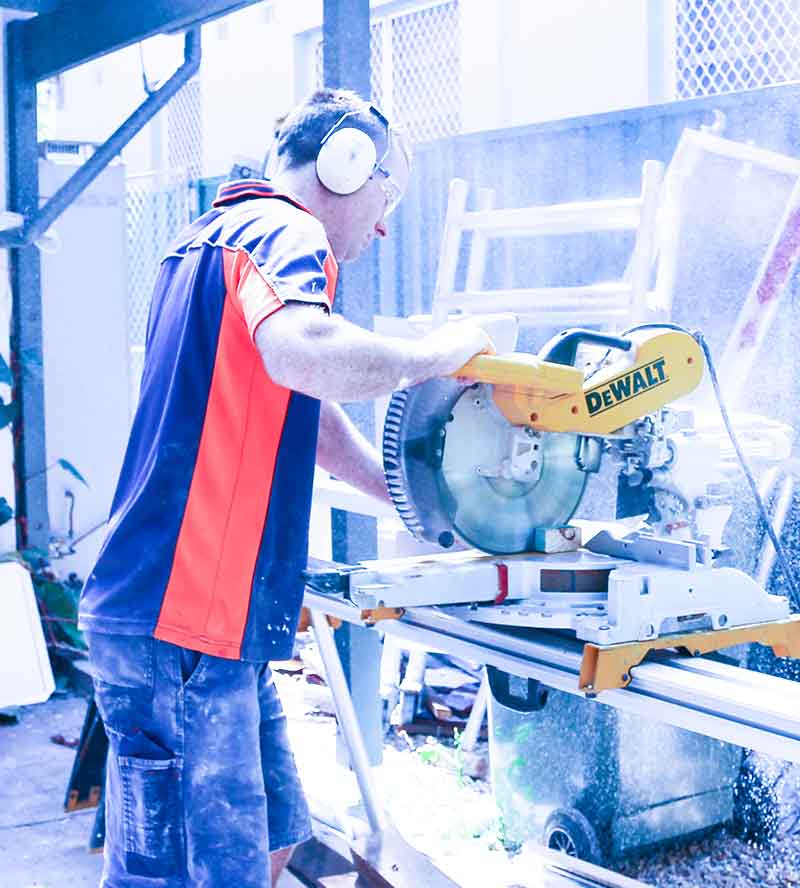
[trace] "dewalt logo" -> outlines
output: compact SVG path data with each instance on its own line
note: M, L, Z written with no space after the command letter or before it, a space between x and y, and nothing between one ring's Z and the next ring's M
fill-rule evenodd
M622 402L633 399L639 395L669 381L665 368L666 359L661 357L643 366L605 382L603 385L589 391L585 394L587 407L590 416L598 415Z

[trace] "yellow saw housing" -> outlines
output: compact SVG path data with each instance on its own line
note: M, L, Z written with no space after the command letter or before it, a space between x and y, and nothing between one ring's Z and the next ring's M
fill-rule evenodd
M493 402L511 424L518 426L525 425L544 431L599 435L609 434L690 393L700 384L704 370L703 352L693 337L686 333L669 330L648 334L637 333L635 345L623 360L605 368L585 381L583 371L573 366L544 361L532 355L520 353L502 356L482 355L474 358L454 375L493 385Z

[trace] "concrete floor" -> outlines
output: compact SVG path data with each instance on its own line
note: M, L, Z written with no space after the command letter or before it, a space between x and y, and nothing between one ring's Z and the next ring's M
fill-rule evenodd
M47 703L21 708L17 725L0 724L0 888L88 888L99 885L103 857L86 850L96 811L63 812L63 802L76 751L51 741L54 735L78 739L88 702L78 695L52 697ZM511 859L498 847L493 837L494 808L486 783L465 784L448 758L453 752L417 738L418 750L387 745L382 766L373 771L376 788L402 835L418 851L429 855L442 872L466 888L516 888L575 883L553 878L534 850ZM330 710L326 688L276 674L288 722L292 745L311 806L328 823L344 822L359 802L358 786L351 771L337 765L335 721L322 713ZM286 871L277 888L301 888L301 883ZM434 766L420 752L440 750L441 760ZM343 876L335 884L353 885Z
M102 855L88 853L87 845L95 814L94 810L64 814L63 808L64 797L75 753L74 749L54 744L49 737L59 734L69 739L79 737L87 702L79 696L52 697L47 703L20 708L18 724L0 726L0 858L3 862L1 880L4 888L53 888L69 883L70 888L87 888L98 885L102 867Z
M102 867L102 855L88 853L87 845L95 814L94 810L64 814L63 808L64 797L75 754L74 749L52 743L50 737L59 734L68 739L78 739L87 703L81 696L52 697L47 703L20 708L18 724L11 725L0 724L0 887L5 888L93 888L99 884ZM290 888L301 884L286 873L278 888Z

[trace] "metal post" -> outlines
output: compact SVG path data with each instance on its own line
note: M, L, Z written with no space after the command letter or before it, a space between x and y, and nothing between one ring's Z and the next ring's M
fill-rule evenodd
M18 412L14 423L16 495L16 511L18 516L17 537L19 548L34 547L47 551L49 540L49 520L47 498L44 386L42 351L42 313L40 256L37 246L30 245L11 251L10 270L13 299L11 326L11 348L14 379L14 397ZM8 209L29 219L37 213L39 198L36 83L26 77L22 22L11 22L7 27L7 69Z
M461 749L465 752L472 752L476 745L482 725L487 713L489 689L487 670L482 669L482 677L478 692L475 698L471 712L464 730L461 736Z
M40 210L39 201L36 79L28 73L27 21L11 22L7 28L7 84L9 165L8 208L24 217L22 230L0 232L0 246L12 246L10 269L13 298L11 329L11 344L14 378L14 399L18 410L14 425L17 531L17 543L20 548L35 547L47 553L49 544L49 519L47 498L46 447L42 329L41 270L39 251L34 243L52 222L69 206L133 137L198 70L200 62L200 31L197 27L185 35L184 63L162 87L145 101Z
M370 97L370 47L369 0L323 0L323 65L325 86L353 89L366 99ZM383 736L380 700L379 668L381 645L376 632L347 624L336 632L337 646L371 764L380 764ZM336 298L336 310L351 321L368 329L373 329L375 286L373 276L374 254L370 252L358 261L341 269ZM335 561L348 562L377 557L377 532L375 519L334 509L332 518L333 556ZM348 405L347 412L363 433L371 440L375 436L371 402Z
M325 677L332 694L337 716L339 727L345 737L351 766L355 772L369 826L373 832L379 832L385 828L385 817L372 778L369 759L359 727L358 721L331 628L328 623L326 615L317 610L311 610L311 618L319 650L325 670Z

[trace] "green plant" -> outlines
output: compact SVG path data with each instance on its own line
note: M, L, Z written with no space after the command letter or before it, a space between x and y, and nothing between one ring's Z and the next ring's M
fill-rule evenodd
M30 547L0 554L0 563L14 561L21 564L30 572L48 647L62 652L79 653L86 650L86 644L77 626L77 609L81 583L73 573L65 579L58 578L50 567L50 552ZM58 467L88 487L88 482L74 465L66 459L59 458L27 478L36 477ZM17 404L13 401L7 402L0 396L0 431L10 425L16 418L18 413ZM0 496L0 528L15 518L13 509L5 497ZM41 364L30 355L23 353L21 365L27 374L41 374ZM13 385L13 374L6 360L0 354L0 384Z
M463 787L468 784L464 771L464 751L463 747L464 733L457 728L459 727L454 727L453 734L453 741L455 753L456 773L457 783L459 787Z

